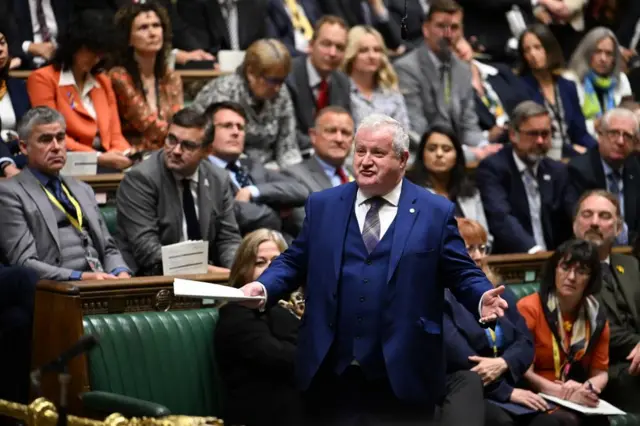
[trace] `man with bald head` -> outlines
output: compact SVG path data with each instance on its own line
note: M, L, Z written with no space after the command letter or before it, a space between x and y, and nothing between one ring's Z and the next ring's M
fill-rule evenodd
M437 419L439 406L454 396L465 402L467 410L447 413L457 418L443 418L445 424L472 424L484 419L481 386L474 375L445 376L442 335L444 290L447 286L467 308L485 321L491 321L502 315L508 304L499 296L505 288L494 288L466 253L465 245L458 232L452 203L404 179L409 153L409 136L401 124L386 115L374 114L364 119L355 133L353 165L355 181L311 194L306 205L306 217L300 234L287 251L273 261L257 282L248 283L242 290L246 295L264 297L254 307L273 303L305 281L306 306L299 335L296 363L297 383L307 396L307 425L346 424L386 425L421 425Z

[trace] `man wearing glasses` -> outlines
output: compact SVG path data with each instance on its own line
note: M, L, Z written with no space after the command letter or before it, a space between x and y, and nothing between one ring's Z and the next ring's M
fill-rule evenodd
M228 173L231 183L230 188L235 196L234 211L242 235L260 228L266 228L282 231L283 223L291 214L292 208L303 206L309 194L308 189L294 179L276 171L267 169L263 164L243 154L245 143L246 114L242 105L229 101L213 103L204 114L213 121L204 137L206 141L211 141L210 158L211 163ZM290 232L294 237L298 232Z
M83 182L59 174L66 161L65 133L66 125L63 117L56 111L47 107L37 107L28 111L23 117L18 127L21 152L27 156L27 167L15 177L0 183L0 229L2 233L0 240L0 257L10 265L23 266L33 269L41 279L63 281L100 280L130 277L130 271L101 218L93 190Z
M637 116L630 110L617 108L607 112L602 118L598 136L598 146L588 150L586 154L572 159L569 163L570 184L573 190L574 201L587 190L603 189L608 191L617 197L621 208L623 223L623 227L616 238L616 245L627 245L632 242L640 229L640 170L640 163L637 156L633 155L634 148L638 140L638 127L640 123Z
M546 250L552 250L571 236L571 221L573 205L569 189L567 167L562 163L545 157L551 146L551 119L546 109L532 101L526 101L519 104L512 113L509 134L511 144L481 162L476 172L476 182L480 190L490 232L494 237L494 253L534 253Z
M207 161L207 156L212 140L204 138L208 121L206 116L190 108L184 108L173 116L165 142L165 147L153 153L148 159L131 169L122 181L117 192L117 239L129 264L133 267L138 275L162 275L162 246L190 240L195 241L203 240L209 242L209 272L227 272L233 261L237 247L240 242L240 236L233 209L233 198L228 175Z

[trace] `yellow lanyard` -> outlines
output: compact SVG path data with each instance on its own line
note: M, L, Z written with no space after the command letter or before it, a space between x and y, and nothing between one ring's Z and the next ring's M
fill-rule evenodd
M63 212L73 226L82 234L83 216L82 211L80 206L76 199L69 193L65 186L66 185L61 184L62 189L74 208L76 212L76 218L70 215L57 199L47 188L43 186L43 190L44 189L50 201L62 212Z
M562 380L562 368L560 360L560 354L559 347L557 343L556 338L552 335L553 356L555 376L557 380Z
M491 345L493 350L494 357L497 358L498 356L497 338L496 334L494 330L490 328L487 328L488 331L490 336L491 341Z

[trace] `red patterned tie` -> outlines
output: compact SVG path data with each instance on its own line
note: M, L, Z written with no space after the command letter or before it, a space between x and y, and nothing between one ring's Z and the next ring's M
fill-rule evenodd
M341 166L336 169L336 173L337 175L340 179L341 184L344 184L349 182L349 178Z
M318 89L318 93L316 101L316 113L326 107L329 103L329 89L328 82L323 79L319 85Z
M36 0L36 16L38 24L40 28L40 33L43 42L49 42L52 40L52 36L50 30L47 25L43 5L43 0Z

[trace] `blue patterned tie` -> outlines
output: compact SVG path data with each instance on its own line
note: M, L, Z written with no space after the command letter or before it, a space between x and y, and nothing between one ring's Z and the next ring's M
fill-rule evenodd
M239 165L233 162L227 164L227 169L234 173L236 181L237 181L238 185L242 188L253 185L253 182L251 177L247 170L241 165Z
M386 201L380 197L372 197L366 201L370 206L365 218L365 221L362 232L363 241L369 253L373 251L377 245L380 239L380 224L379 211Z
M70 215L75 218L77 215L75 208L65 194L62 189L62 184L60 180L56 178L49 179L48 185L46 185L49 190L52 190L55 197Z

